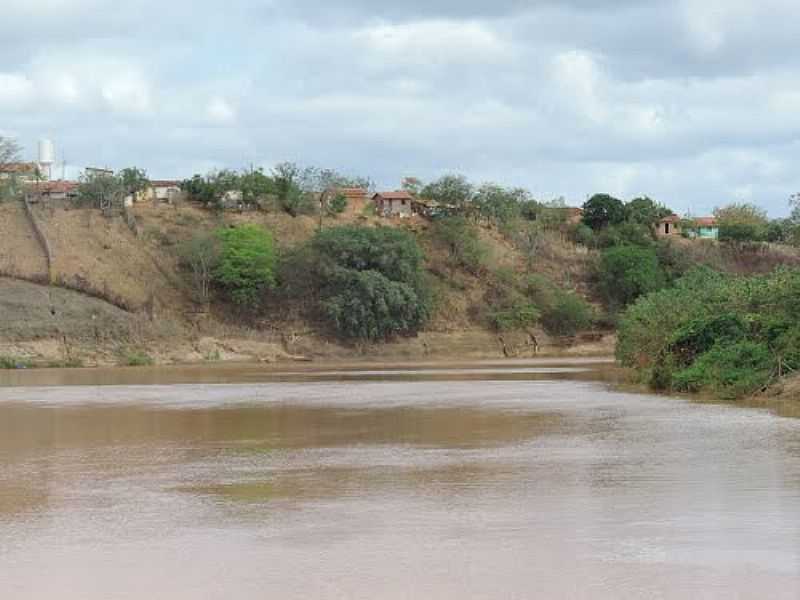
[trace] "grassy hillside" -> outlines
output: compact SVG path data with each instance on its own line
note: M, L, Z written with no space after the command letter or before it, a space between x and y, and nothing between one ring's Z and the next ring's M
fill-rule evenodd
M52 252L51 272L21 203L0 203L0 275L10 276L0 288L0 304L5 322L25 324L0 330L0 344L37 343L23 352L46 361L65 359L65 344L89 363L125 363L129 355L143 353L161 362L253 358L268 360L291 357L345 358L365 353L386 358L525 356L536 351L609 353L613 340L591 332L615 322L599 290L597 266L604 249L575 243L572 231L559 224L532 230L528 221L467 220L454 229L428 219L381 219L362 211L347 210L337 217L300 214L294 217L281 210L215 211L189 201L176 205L139 203L127 214L105 215L99 210L56 203L35 205L32 213ZM266 294L259 310L246 310L230 302L220 290L215 290L209 304L198 303L187 272L180 262L181 249L192 239L248 224L271 232L280 265L308 244L320 229L351 225L368 228L387 227L410 233L422 251L424 272L433 294L430 317L419 335L392 336L389 343L340 339L313 314L302 308L303 301L279 289ZM767 245L733 247L678 240L656 246L660 260L684 265L704 264L732 273L765 272L780 264L800 264L795 251ZM63 297L72 308L54 319L46 309L65 288L77 293ZM24 288L31 302L18 302L20 279L45 284L49 275L55 286ZM283 279L300 278L305 274L283 266ZM576 324L564 334L558 322L571 319ZM85 336L96 328L101 335ZM585 343L569 350L574 341Z

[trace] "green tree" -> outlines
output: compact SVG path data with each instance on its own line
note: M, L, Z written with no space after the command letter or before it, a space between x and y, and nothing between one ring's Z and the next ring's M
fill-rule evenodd
M13 163L19 162L22 151L22 148L15 139L0 135L0 171L4 171Z
M126 191L121 177L110 173L91 171L86 171L80 178L77 193L78 202L83 205L101 209L122 208Z
M780 269L766 275L740 277L722 274L704 268L691 270L672 287L641 297L625 311L620 321L617 356L622 364L635 368L644 380L655 387L694 391L707 389L723 397L735 397L755 391L773 380L800 368L800 271Z
M588 328L592 325L594 318L592 307L576 293L560 289L549 280L540 275L532 275L527 278L525 293L541 313L540 322L542 326L550 335L559 336L574 336L580 331Z
M302 171L295 163L283 162L274 167L272 176L279 208L291 216L296 217L301 214L313 212L315 203L313 197L301 188Z
M335 216L341 214L347 209L348 203L347 199L345 195L341 193L337 193L330 201L327 206L328 214Z
M236 171L225 169L218 171L213 171L205 176L195 175L190 179L181 182L181 188L191 199L203 203L206 207L221 211L224 207L225 201L229 193L242 193L242 179Z
M790 217L791 222L795 225L800 225L800 194L795 194L790 197L789 203L792 210Z
M550 335L563 336L574 336L580 331L589 328L592 324L594 319L591 307L584 299L572 292L559 291L555 296L554 302L543 310L541 318L541 324Z
M528 192L520 188L509 189L494 183L485 183L478 188L473 200L481 216L491 224L501 225L519 217L524 203L530 200Z
M423 272L423 255L413 236L407 232L391 228L371 228L352 226L343 226L319 230L309 244L309 252L299 254L294 267L313 274L320 316L326 320L340 336L347 339L374 340L415 333L424 325L430 313L431 299L430 289ZM310 292L301 288L297 290L306 295Z
M746 224L760 227L765 226L768 222L766 211L756 205L749 203L734 203L723 207L714 209L714 215L720 225L733 224Z
M596 194L589 199L583 206L583 222L595 231L603 229L608 226L622 223L626 217L625 205L622 201L607 194Z
M719 226L719 241L739 243L761 241L766 238L769 222L766 212L758 206L748 203L734 203L724 207L715 209L714 214Z
M261 168L244 171L239 177L238 186L242 195L242 201L245 206L254 206L263 205L264 201L275 194L275 184L272 178L268 177Z
M765 240L768 234L768 230L766 225L759 225L751 223L722 221L719 226L719 234L718 238L720 242L741 243L756 242Z
M466 210L473 200L475 193L474 188L464 176L460 175L445 175L437 180L424 186L420 193L420 197L434 201L442 205L453 207L458 211L462 211Z
M263 292L273 287L275 283L275 266L276 260L272 236L267 230L255 225L242 225L237 227L217 229L216 235L220 244L219 259L214 271L214 280L228 295L233 302L241 306L258 307Z
M180 184L181 189L187 194L190 199L201 203L207 206L214 206L217 200L216 195L216 191L212 182L208 178L196 173L192 178L184 180Z
M463 216L451 216L437 219L431 229L432 237L447 248L450 265L454 268L462 268L475 275L479 274L484 267L488 253L488 249L480 240L478 236L478 228Z
M648 197L644 196L633 199L625 206L627 220L650 228L655 226L661 219L670 215L672 211Z
M135 167L130 167L120 171L119 176L123 190L126 195L135 195L145 190L150 186L150 182L145 171Z
M522 329L535 325L540 315L536 307L532 302L519 288L516 274L511 269L499 269L488 278L488 284L485 296L487 321L491 327L498 331L506 331Z
M401 186L402 190L406 191L414 197L418 197L423 187L423 183L420 179L416 177L411 176L403 178Z
M427 310L412 286L402 282L394 281L374 270L362 271L348 270L337 272L334 281L338 291L326 297L322 303L324 313L341 336L346 338L364 340L377 340L414 332L420 328L427 318Z
M600 259L598 274L599 289L609 307L615 310L625 307L641 296L658 290L664 287L666 283L664 274L659 263L657 255L654 249L626 245L611 248L603 252Z
M652 229L645 225L632 221L626 221L615 225L611 225L597 233L596 240L597 245L601 248L608 248L627 244L644 247L652 246L655 242Z
M0 136L0 173L6 173L6 177L0 178L0 201L15 198L20 194L20 186L15 173L8 173L12 164L19 162L22 150L21 146L14 139L6 137Z

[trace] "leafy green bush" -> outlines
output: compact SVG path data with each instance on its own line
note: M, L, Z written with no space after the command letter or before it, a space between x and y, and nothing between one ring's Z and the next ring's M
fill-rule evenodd
M652 231L649 227L638 223L627 221L616 225L611 225L597 234L596 239L597 246L601 248L609 248L624 245L630 245L644 247L651 247L655 242Z
M146 352L137 350L126 353L122 358L122 365L134 367L151 366L154 364L154 359L149 355Z
M623 308L631 303L641 296L659 290L667 284L654 249L626 245L612 248L607 250L602 254L598 269L598 279L599 289L607 304L613 309Z
M672 380L672 388L679 391L697 392L703 389L710 389L723 398L734 398L756 391L766 385L770 378L772 366L772 358L766 344L746 340L731 344L718 344L702 355L687 368L676 373Z
M529 276L526 283L526 294L541 312L540 323L548 334L556 336L574 336L580 331L591 327L594 322L594 316L592 308L587 302L576 293L560 289L547 279L539 275Z
M462 216L442 217L435 221L431 231L434 239L446 246L448 250L450 264L456 268L462 268L471 273L477 275L483 270L488 254L488 248L479 240L477 227Z
M11 356L0 356L0 369L4 370L25 369L31 368L33 366L30 360L23 358Z
M512 269L499 269L490 275L492 275L485 297L486 306L485 317L489 325L497 331L506 331L526 328L535 324L541 315L530 299L520 290L517 276Z
M617 356L623 365L635 368L645 381L656 387L693 391L707 389L727 398L749 393L762 387L775 377L780 377L800 368L800 271L779 270L767 275L740 277L719 274L708 269L696 269L689 272L672 287L642 297L625 311L620 323Z
M626 212L624 202L607 194L594 194L583 206L583 223L592 229L598 231L612 225L622 223L626 218Z
M767 236L767 230L763 226L751 223L721 223L719 230L719 241L723 242L742 243L764 241Z
M340 193L335 195L328 205L328 213L334 216L344 213L343 212L347 209L348 203L347 197Z
M274 286L275 280L275 256L272 237L268 231L256 225L242 225L237 227L217 230L216 235L220 242L219 257L213 272L214 280L229 296L233 302L242 306L257 306L264 291Z
M593 322L593 313L588 303L575 293L561 291L557 294L555 302L544 311L541 318L541 324L550 335L561 336L575 336L579 331L589 328Z
M369 340L385 339L395 335L416 331L423 325L428 316L427 306L420 299L412 286L401 282L393 281L376 270L361 271L351 270L344 270L335 277L336 293L323 300L322 305L325 314L330 320L339 334L346 338Z
M584 246L588 248L595 248L597 245L597 241L595 233L593 229L583 223L579 223L572 228L570 232L570 236L573 242Z
M319 316L330 324L338 335L346 339L373 340L414 333L422 327L429 317L432 302L430 288L422 268L424 257L414 237L408 232L386 227L372 228L353 226L344 226L321 230L306 247L295 252L291 260L294 269L307 273L302 284L288 284L287 293L292 297L315 298L309 304L316 309Z
M689 271L695 264L688 252L680 245L668 239L659 242L656 247L657 258L659 263L668 283L672 284Z

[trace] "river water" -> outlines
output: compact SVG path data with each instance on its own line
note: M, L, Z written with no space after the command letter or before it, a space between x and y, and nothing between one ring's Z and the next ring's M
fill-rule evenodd
M568 364L541 362L493 364L273 372L258 366L208 369L13 372L0 376L0 598L12 600L275 599L341 598L356 599L657 598L800 599L800 422L768 411L619 391L607 365L590 361Z

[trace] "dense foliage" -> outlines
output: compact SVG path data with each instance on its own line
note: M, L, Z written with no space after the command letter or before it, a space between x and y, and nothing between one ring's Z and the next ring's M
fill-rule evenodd
M577 293L558 288L548 280L540 276L532 275L526 280L526 294L541 313L540 323L547 333L556 336L573 336L582 330L588 329L593 324L594 318L592 307L581 297Z
M710 390L724 397L735 397L755 391L776 378L800 368L800 271L778 270L770 274L748 277L725 275L706 269L695 269L679 280L677 285L643 297L627 310L621 321L617 354L622 364L638 369L644 380L655 387L685 391Z
M621 223L626 219L625 204L620 200L607 194L596 194L589 199L583 206L583 221L587 226L596 231L609 226Z
M629 245L622 245L605 250L600 258L598 270L598 288L608 306L614 310L623 308L641 296L660 289L666 284L665 276L660 264L656 251L652 248Z
M99 171L87 171L80 177L77 195L78 204L93 208L109 208L122 206L126 192L122 177L110 173Z
M516 274L509 269L501 269L494 273L487 288L486 297L486 318L489 325L497 331L502 331L524 329L536 324L541 314L537 308L519 284Z
M209 208L220 210L227 208L240 208L282 211L294 217L315 212L324 194L347 187L356 187L368 190L374 187L369 178L345 176L333 170L313 167L302 167L290 162L283 162L276 165L268 175L262 168L251 168L240 171L228 170L213 171L205 175L197 174L181 183L181 187L192 200L200 202ZM346 208L346 199L335 194L333 206L327 206L330 212L337 214Z
M391 228L371 228L352 226L343 226L320 230L306 247L300 249L292 258L291 270L294 274L299 269L305 272L306 283L289 290L290 295L314 296L317 300L312 307L341 338L366 341L378 340L417 332L428 319L431 308L431 294L423 270L423 254L414 237L407 232Z
M220 244L218 257L213 272L213 281L224 290L233 302L243 307L252 308L259 305L263 293L275 284L275 264L276 260L272 237L268 231L256 225L242 225L237 227L218 229L216 235ZM203 252L213 253L213 248L202 248Z

